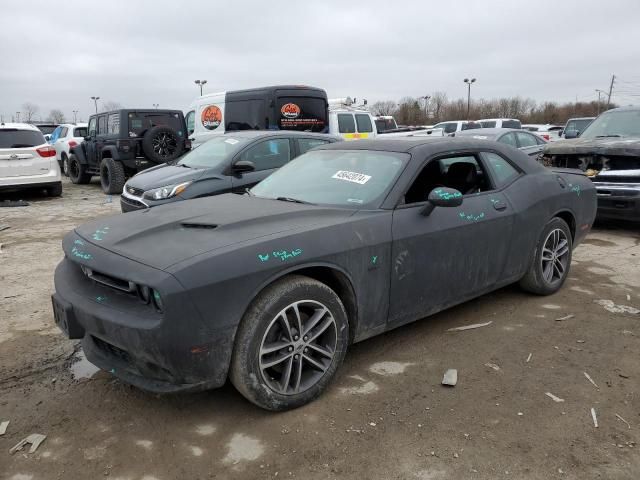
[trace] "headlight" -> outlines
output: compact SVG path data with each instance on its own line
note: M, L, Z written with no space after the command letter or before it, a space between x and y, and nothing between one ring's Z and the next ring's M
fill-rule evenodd
M190 182L186 182L178 184L169 185L144 192L144 197L148 199L159 200L170 198L180 194L192 183Z
M162 312L163 310L163 305L162 298L160 294L157 290L152 289L151 292L152 292L153 300L154 305L158 311Z

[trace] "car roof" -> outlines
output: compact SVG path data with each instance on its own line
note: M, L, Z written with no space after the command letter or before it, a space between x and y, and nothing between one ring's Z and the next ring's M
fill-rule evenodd
M620 107L605 111L605 112L602 113L608 113L622 111L640 111L640 106L627 106L623 107Z
M290 130L240 130L236 131L225 131L222 135L229 136L233 136L243 138L248 138L269 137L286 135L310 138L341 140L342 137L328 134L313 132L305 132Z
M68 123L60 124L59 126L70 128L83 127L87 127L88 125L88 124L83 122L80 122L76 123Z
M419 139L416 137L404 137L392 139L374 139L370 140L366 139L339 143L315 147L316 150L322 149L333 150L356 150L387 151L392 152L407 153L416 148L426 146L444 146L452 142L456 142L455 146L461 148L470 148L478 145L477 140L469 139L461 139L446 136L448 137L428 137ZM480 145L485 145L485 142Z
M4 123L0 123L0 129L13 129L24 130L41 131L35 125L31 124L24 123L20 123L12 122L14 123L6 122L2 122Z
M521 129L503 128L482 128L478 129L472 129L464 130L460 132L455 132L455 137L462 136L476 136L480 135L497 137L497 136L511 132L521 132L532 133Z
M597 117L572 117L567 120L567 122L573 120L592 120L596 118ZM618 109L613 109L616 110Z
M520 121L519 119L513 118L508 118L502 117L504 118L488 118L476 120L477 122L484 121L503 121L507 120L514 121Z

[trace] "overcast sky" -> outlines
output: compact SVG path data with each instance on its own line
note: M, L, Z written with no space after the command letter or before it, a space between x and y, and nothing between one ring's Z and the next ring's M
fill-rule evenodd
M519 95L541 101L595 100L595 88L608 89L612 73L618 76L613 100L626 105L640 94L639 40L640 4L639 0L597 0L475 1L329 0L313 1L208 1L168 2L164 0L106 0L99 2L8 0L2 6L0 37L0 112L7 120L28 101L38 105L44 119L52 108L60 108L70 119L75 108L84 120L93 110L92 95L130 107L151 107L154 102L165 108L185 109L199 93L193 79L208 79L205 93L274 84L306 84L324 88L330 97L350 96L375 101L445 91L451 99L467 95L463 77L477 77L471 96L488 98Z

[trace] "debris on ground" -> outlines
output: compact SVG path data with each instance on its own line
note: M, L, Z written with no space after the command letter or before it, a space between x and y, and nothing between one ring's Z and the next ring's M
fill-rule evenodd
M604 307L608 311L612 313L622 313L639 314L640 310L636 308L630 306L622 305L616 305L612 300L603 299L597 300L594 302Z
M0 231L3 231L10 228L10 225L6 224L0 224Z
M585 377L586 377L589 382L593 384L596 388L599 388L597 384L595 382L590 376L587 372L583 372Z
M591 415L594 423L594 427L597 428L598 428L598 423L595 409L593 408L591 408Z
M570 314L563 317L558 318L554 319L557 321L561 321L570 319L576 316L574 314Z
M443 385L450 386L455 386L457 383L457 370L455 369L450 369L445 372L442 382Z
M628 293L626 296L627 301L630 301L631 299L631 297Z
M556 396L553 394L549 392L546 392L545 395L552 399L554 402L559 403L564 402L565 400Z
M529 353L529 354L526 360L526 363L530 363L528 362L530 361L532 357L532 353Z
M618 414L616 412L616 417L623 422L628 426L628 429L631 429L631 425L622 417Z
M0 202L0 207L12 207L29 206L29 203L25 201L21 200L5 200L2 202Z
M491 363L485 363L485 367L486 366L495 370L495 371L499 371L500 369L500 368L497 364Z
M46 435L38 434L32 434L22 440L12 448L10 449L9 453L13 454L18 451L21 451L27 444L31 444L31 446L28 453L32 454L35 452L42 442L46 439Z
M4 421L0 422L0 435L4 435L10 422L11 421Z
M488 321L490 322L474 324L465 326L451 328L446 331L452 332L450 331L461 331L483 327L492 324L492 321Z

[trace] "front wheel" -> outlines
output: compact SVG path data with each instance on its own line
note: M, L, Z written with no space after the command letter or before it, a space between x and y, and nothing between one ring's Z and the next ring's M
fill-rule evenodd
M293 275L270 286L254 300L242 320L236 336L230 371L230 379L238 391L250 401L262 408L274 411L281 411L299 407L317 398L328 386L345 356L349 340L349 332L347 316L343 305L336 293L326 285L308 277Z
M91 174L87 173L87 168L85 164L82 164L74 154L71 154L69 158L69 177L72 183L77 184L88 184L91 180Z
M101 163L100 168L100 175L102 191L106 194L121 194L126 180L124 168L122 164L112 158L104 158Z
M520 286L525 290L538 295L549 295L558 291L564 283L569 273L572 255L572 237L570 229L565 221L556 217L551 220L545 227L542 232L533 253L534 259L527 272L520 282Z

